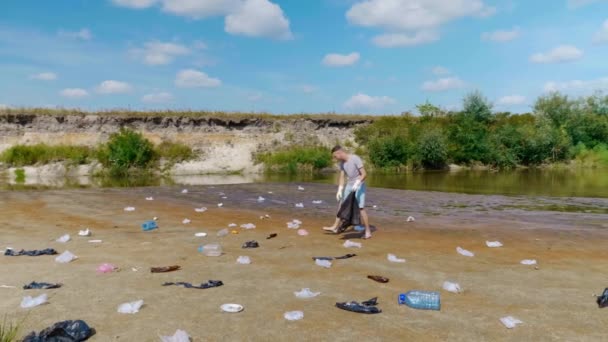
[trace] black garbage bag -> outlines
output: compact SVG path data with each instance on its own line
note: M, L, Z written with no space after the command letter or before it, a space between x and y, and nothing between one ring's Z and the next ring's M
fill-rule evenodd
M3 254L6 256L20 256L24 255L31 256L52 255L54 255L58 254L56 250L51 248L46 248L48 249L38 250L33 250L29 251L23 250L23 249L18 252L13 251L15 250L10 249L6 249L5 253Z
M56 284L47 283L43 282L36 282L34 281L29 284L23 286L23 289L27 290L28 289L54 289L59 288L63 285L58 283Z
M608 288L606 288L602 294L603 295L598 296L597 299L597 303L599 308L601 308L608 307Z
M348 227L360 225L361 223L360 209L356 197L356 191L352 191L348 196L342 203L339 209L337 216L341 221L338 231L340 233L344 232Z
M185 288L202 289L207 289L222 286L224 285L222 281L216 280L210 280L206 283L202 283L202 284L198 286L187 282L167 282L162 284L162 286L172 286L170 285L180 286Z
M337 307L343 310L359 313L368 314L377 314L383 311L377 307L378 303L377 302L377 297L368 300L360 303L355 301L346 302L342 302L336 303L336 307Z
M90 337L94 335L95 331L87 325L87 323L81 320L68 320L56 323L52 326L43 330L38 334L32 332L23 339L23 342L76 342L85 341Z

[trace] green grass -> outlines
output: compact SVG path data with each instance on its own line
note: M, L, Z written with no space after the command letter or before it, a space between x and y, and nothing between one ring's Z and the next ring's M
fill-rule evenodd
M166 160L168 163L173 164L191 160L195 159L196 155L192 148L189 146L181 143L169 142L163 142L155 148L158 156L159 157Z
M308 172L318 171L331 165L332 159L329 149L321 146L295 146L293 147L285 148L271 152L257 154L255 157L257 163L264 163L267 170L287 173Z
M17 336L21 328L21 323L8 322L6 316L5 316L1 325L0 326L0 342L17 342L18 340Z
M21 168L17 169L16 168L14 172L15 176L15 182L18 183L25 183L25 170Z
M54 162L62 162L66 161L76 165L88 163L94 155L94 151L90 148L85 146L76 146L60 145L52 146L44 144L38 144L34 145L16 145L4 151L0 156L0 161L15 167L19 167L40 164L48 164Z

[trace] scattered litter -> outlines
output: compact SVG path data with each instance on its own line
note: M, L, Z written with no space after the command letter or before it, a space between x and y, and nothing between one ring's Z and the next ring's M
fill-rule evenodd
M271 239L277 237L277 234L275 233L271 233L273 234L268 235L266 239Z
M196 236L194 237L206 237L207 235L207 233L201 232L193 234Z
M138 272L139 270L139 268L137 267L133 267L130 269L134 272Z
M404 263L407 261L404 259L397 258L397 256L393 254L388 254L387 257L388 261L398 263Z
M232 230L230 233L234 235L240 234L239 233L239 231L235 230Z
M304 191L306 189L304 187L300 186L298 186L298 190L300 191Z
M218 231L217 235L218 237L222 237L228 235L229 232L227 228L223 229L219 231Z
M237 313L243 311L244 307L243 306L239 304L227 303L228 304L224 304L220 307L222 311L229 313Z
M255 229L256 227L256 225L252 223L248 223L246 224L242 224L240 227L247 230L251 229Z
M67 243L71 239L69 234L66 234L62 236L57 239L56 238L56 242L63 243Z
M273 192L272 191L268 191L268 194L273 194Z
M496 248L501 247L504 245L501 242L497 241L486 241L486 246L492 248Z
M408 216L407 220L405 221L410 222L414 222L415 220L416 219L412 216Z
M203 289L207 289L222 286L224 285L222 281L210 280L206 283L203 283L197 286L190 283L184 282L167 282L161 285L164 286L172 286L170 285L185 287L183 288Z
M32 332L23 339L23 342L43 342L48 341L77 342L84 341L95 334L95 331L87 325L87 323L81 320L70 320L66 321L58 322L36 334L36 332Z
M218 207L222 207L223 205L223 203L218 203L217 205Z
M180 192L183 194L184 194L188 193L188 189L184 189Z
M526 260L522 260L520 263L524 265L536 265L537 263L537 261L533 259L524 259Z
M302 203L296 203L295 206L297 208L304 208L304 204Z
M29 284L23 286L24 291L25 290L32 289L56 289L61 287L63 285L59 283L55 284L54 284L42 282L39 283L34 281Z
M150 271L152 272L150 273L165 273L174 271L182 269L181 268L181 266L177 265L171 265L173 266L155 267L151 267Z
M448 282L450 281L445 281L443 284L443 289L449 292L455 293L459 293L462 291L460 286L458 283Z
M110 273L117 269L114 265L108 263L104 263L100 265L96 268L97 273L105 274L106 273Z
M358 242L353 242L349 240L346 240L343 245L346 248L353 248L353 247L357 248L361 248L362 246L362 244Z
M133 207L126 207L125 206L124 211L129 212L135 211L135 208Z
M308 288L304 288L300 291L294 292L294 295L298 298L304 299L311 298L315 297L321 294L321 292L313 292Z
M291 312L287 312L284 314L284 318L289 321L294 321L303 319L304 315L305 314L301 311L289 311Z
M265 198L261 196L259 196L257 200L259 202L264 202L265 200Z
M266 214L262 216L260 216L260 218L261 220L268 219L272 218L271 217L270 215Z
M337 307L343 310L359 313L368 314L377 314L382 312L381 309L377 308L378 303L377 302L377 297L360 303L355 301L336 303L336 307Z
M0 285L0 288L11 289L16 288L16 286L4 285Z
M156 221L158 220L158 217L153 217L153 220Z
M220 197L223 199L227 199L229 197L225 196Z
M242 248L257 248L259 247L259 243L257 241L253 240L245 242L242 246Z
M295 219L287 223L287 228L290 229L299 229L302 222L299 220Z
M328 261L333 260L338 260L351 258L357 255L355 254L347 254L342 256L336 257L314 257L311 259L316 260L324 260Z
M68 263L78 258L77 256L68 251L66 251L54 259L56 260L55 261L59 263Z
M84 230L80 230L78 234L79 236L83 236L86 237L91 236L91 232L88 228Z
M207 208L206 207L202 207L201 208L197 208L193 209L195 210L195 212L201 213L207 211Z
M24 255L31 256L52 255L54 255L58 254L55 249L49 248L48 248L41 250L32 250L28 251L24 250L23 249L18 252L14 252L14 250L9 248L7 248L4 254L6 256L20 256Z
M161 336L161 342L189 342L191 341L190 337L187 332L178 329L173 336Z
M398 300L399 306L404 304L411 308L423 310L440 310L441 305L440 296L440 292L421 291L417 290L413 290L399 295Z
M608 288L605 288L605 289L602 294L603 295L598 296L596 301L598 305L599 308L603 308L608 306Z
M520 320L511 316L508 316L500 318L501 323L508 329L510 329L515 328L518 324L522 324L523 322Z
M324 202L321 200L313 200L312 203L315 204L321 204Z
M201 246L200 246L198 250L206 256L211 257L217 257L222 255L222 249L220 245L218 244L209 244Z
M42 294L36 297L29 296L23 297L21 304L20 303L21 308L22 308L26 309L35 307L43 304L47 302L48 298L46 294Z
M152 197L146 197L145 199L148 201L152 201L155 199Z
M239 256L237 259L237 263L240 264L251 264L251 259L247 256Z
M377 205L373 205L373 209L377 209L379 207Z
M303 229L298 229L297 234L300 236L308 236L309 234L307 230Z
M365 227L360 225L356 225L354 228L355 231L361 232L365 230Z
M139 300L133 302L125 303L121 304L118 308L117 312L119 313L128 314L133 314L138 313L141 307L143 306L144 302L143 300Z
M187 224L191 223L191 220L187 218L185 218L182 222L183 224Z
M469 257L474 257L474 253L464 249L460 247L457 247L456 249L458 253L464 256Z
M88 240L89 243L102 243L102 240L101 240L95 239L97 240Z
M389 279L385 277L376 275L368 275L367 278L375 281L381 283L388 283L389 281Z
M145 221L141 226L143 231L148 231L153 230L158 228L158 226L156 222L156 220L148 220L150 221Z
M230 223L228 226L230 228L239 226L235 223Z
M331 261L328 260L316 259L315 262L316 265L326 268L330 268L332 265Z

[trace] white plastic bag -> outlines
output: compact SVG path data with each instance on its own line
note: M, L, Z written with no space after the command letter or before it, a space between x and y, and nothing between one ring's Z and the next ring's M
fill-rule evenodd
M251 264L251 259L247 256L239 256L237 259L237 263L242 264Z
M538 262L534 259L524 259L526 260L522 260L520 263L524 265L536 265L537 263Z
M505 316L507 317L500 318L500 320L504 326L508 329L511 329L515 327L519 324L520 324L524 323L520 320L511 316Z
M188 189L183 189L181 193L184 194L188 193Z
M132 302L126 303L121 304L118 308L117 312L119 313L128 314L134 314L138 312L145 302L142 300Z
M125 206L124 211L129 212L135 211L135 207L126 207Z
M301 311L291 311L285 313L284 316L285 319L290 321L294 321L303 319L304 315L305 314Z
M190 337L186 331L178 329L173 336L161 336L161 342L191 342Z
M68 263L78 258L77 256L68 251L65 251L60 255L55 258L55 261L59 263Z
M304 191L306 189L304 187L300 186L298 186L298 190L300 191Z
M260 196L259 196L257 200L259 202L264 202L266 199L264 197Z
M146 197L145 199L148 201L152 201L155 199L152 197Z
M78 234L80 236L84 236L86 237L91 236L91 232L88 228L84 230L80 230Z
M21 303L20 306L25 309L32 308L43 304L47 302L48 298L46 294L43 294L36 297L27 296L23 298Z
M361 248L362 246L362 244L358 242L353 242L349 240L346 240L343 245L346 248L353 248L353 247L357 248Z
M324 202L321 200L313 200L312 203L315 204L321 204Z
M231 223L227 226L230 228L236 227L239 226L235 223Z
M218 206L219 207L223 207L223 203L218 203L217 207Z
M331 261L327 260L324 260L316 259L315 262L316 265L326 268L330 268L332 265Z
M191 223L191 220L187 218L185 218L182 222L183 224L187 224Z
M393 254L388 254L387 256L387 260L391 262L400 263L404 263L407 261L404 259L397 258L397 256Z
M311 298L315 297L321 294L321 292L313 292L308 288L304 288L300 291L294 292L294 295L298 298L304 299Z
M462 291L460 286L458 283L448 282L450 281L445 281L443 284L443 289L449 292L455 293L459 293Z
M486 243L487 247L494 248L502 247L504 245L501 242L497 241L486 241Z
M67 243L71 239L69 234L66 234L62 236L57 239L56 238L56 242L63 243Z
M251 229L255 229L256 227L256 225L252 223L248 223L246 224L242 224L240 227L243 229L249 230Z
M296 203L295 206L297 208L304 208L304 204L302 203Z
M407 220L405 221L410 222L414 222L415 220L416 219L412 216L408 216Z
M470 251L464 249L460 247L457 247L456 249L458 253L464 256L469 257L474 257L474 253Z
M201 213L207 211L207 208L205 207L200 207L202 208L197 208L193 209L196 211L194 212Z

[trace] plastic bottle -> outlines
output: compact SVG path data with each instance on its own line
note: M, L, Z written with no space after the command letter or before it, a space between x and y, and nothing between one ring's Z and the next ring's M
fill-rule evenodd
M141 226L143 231L149 231L158 228L156 221L152 220L151 220L144 222Z
M218 244L208 244L198 247L198 251L202 253L206 256L213 257L221 256L222 254L222 249L220 245Z
M218 237L222 237L228 235L229 233L228 229L224 229L220 230L217 234Z
M440 310L441 305L440 300L440 293L436 292L413 290L399 295L398 302L400 305L404 304L410 307L415 309L428 310Z

